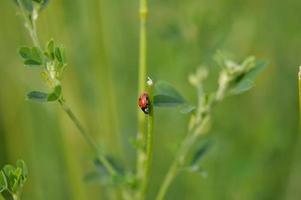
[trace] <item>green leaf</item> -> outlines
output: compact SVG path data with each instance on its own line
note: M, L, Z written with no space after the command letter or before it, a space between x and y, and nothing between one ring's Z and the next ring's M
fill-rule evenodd
M24 60L24 65L30 65L34 66L37 65L41 65L43 63L43 59L41 50L39 48L35 47L31 48L27 47L22 47L21 49L20 47L19 53Z
M11 196L20 192L26 180L27 175L27 168L23 160L18 160L16 164L16 167L12 165L5 165L0 173L0 190L5 198L6 199L13 199Z
M43 58L42 55L43 55L40 49L36 47L33 47L31 51L31 55L32 53L31 58L31 59L36 61L37 62L42 63Z
M54 60L55 56L54 58L54 51L55 47L54 46L54 42L52 38L48 43L47 46L48 53L50 57L51 60Z
M179 92L170 84L166 82L160 81L158 82L157 82L155 86L154 99L154 106L163 107L172 107L180 105L185 103L186 102L185 100Z
M15 167L11 165L7 164L9 165L5 165L3 168L3 172L6 177L7 182L7 186L10 191L15 181L14 173L15 169Z
M8 186L7 183L6 177L3 172L4 171L0 171L0 193L5 190L6 190Z
M61 86L62 85L59 85L55 87L53 92L48 95L48 101L55 101L60 98L62 89Z
M28 47L21 47L19 50L19 54L20 54L22 58L26 59L30 59L31 57L31 49Z
M209 141L205 141L207 142L201 144L196 150L192 158L191 162L191 166L199 165L200 162L204 156L208 151L208 150L211 146L211 143Z
M248 72L238 79L238 80L235 84L234 88L232 88L231 93L232 94L239 94L249 90L250 89L254 86L255 79L256 79L259 74L267 65L268 64L264 61L257 61L254 67Z
M63 48L56 47L55 50L55 55L57 59L60 63L64 63L64 55Z
M17 167L21 169L22 173L22 178L23 182L27 179L28 175L28 169L24 161L22 160L17 160L16 165Z
M42 64L43 63L33 60L25 60L24 63L24 65L31 66L38 66Z
M15 170L15 167L11 165L8 164L3 167L3 171L7 178L8 176L8 179Z
M194 110L195 112L196 107L188 104L183 104L185 105L181 106L180 111L182 114L188 114L193 112Z
M41 102L47 102L48 100L48 94L43 92L35 91L33 91L27 94L27 99L32 101Z

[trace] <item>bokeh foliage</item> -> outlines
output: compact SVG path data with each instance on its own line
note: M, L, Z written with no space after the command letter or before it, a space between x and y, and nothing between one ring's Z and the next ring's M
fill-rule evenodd
M261 1L243 0L163 0L152 0L150 4L149 43L149 64L153 80L166 80L175 85L192 103L196 99L194 89L190 87L186 77L201 64L212 66L212 57L216 50L230 51L239 60L250 54L268 60L269 66L256 82L256 86L249 92L237 98L230 98L216 109L210 138L212 146L203 161L203 167L208 177L183 172L172 186L166 199L245 199L297 199L301 196L295 188L300 187L300 164L296 163L295 149L298 141L297 73L301 46L300 1L293 0L281 1L265 0ZM113 152L113 156L130 168L134 167L134 150L129 141L136 133L138 36L138 1L104 0L62 0L51 1L38 22L38 28L43 45L50 38L54 38L65 46L68 65L63 82L65 95L71 105L89 130L107 152ZM30 175L24 189L24 199L108 199L107 190L99 184L83 181L85 174L93 170L93 155L77 133L72 124L56 104L46 105L25 101L26 92L36 89L42 90L46 88L35 88L41 81L34 70L23 67L17 51L18 47L30 44L26 31L22 26L22 19L16 15L15 5L9 0L1 2L0 9L0 143L0 164L13 163L19 158L24 159L29 167ZM155 134L154 172L152 176L150 200L154 197L155 193L179 142L186 132L187 117L173 110L162 109L157 112ZM209 79L209 85L215 83L215 79ZM214 67L209 70L213 73L219 69Z

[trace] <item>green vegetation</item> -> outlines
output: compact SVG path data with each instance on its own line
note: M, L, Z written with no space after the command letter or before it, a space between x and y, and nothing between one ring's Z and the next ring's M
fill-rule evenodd
M3 197L7 200L19 200L21 197L21 193L25 182L26 182L28 174L28 170L26 165L24 161L19 159L16 163L16 167L11 165L5 165L1 171L0 172L0 192Z
M103 0L86 2L76 1L49 2L45 0L16 0L19 18L13 16L13 4L5 1L3 14L5 21L0 39L3 43L0 52L8 52L0 55L0 66L9 65L11 70L1 67L0 81L2 85L0 101L0 164L4 165L21 156L28 164L30 173L28 182L22 193L22 199L187 199L187 193L191 199L274 199L280 196L286 199L299 199L294 188L298 186L298 160L293 155L299 144L293 140L297 130L297 101L296 88L287 86L294 82L284 78L290 71L293 78L294 70L276 70L275 65L295 66L292 52L283 54L282 36L273 34L277 26L271 25L269 34L263 32L265 23L274 21L274 10L287 8L280 3L274 3L272 8L261 4L260 8L267 8L268 13L255 8L257 14L249 14L243 7L252 8L253 3L242 4L236 1L225 2L218 5L190 0L186 2L149 2L145 0L124 3ZM1 191L6 200L19 198L27 175L17 161L17 168L11 167L14 188L7 184L10 177L1 171ZM263 74L256 85L256 90L240 95L253 87L255 79L266 65L264 61L256 61L254 57L241 58L249 54L267 58L271 65ZM143 113L137 105L137 96L147 92L147 112ZM25 31L19 31L21 18L31 40L27 43ZM25 68L19 67L15 54L17 47ZM236 56L220 53L219 49L231 50ZM281 18L279 24L290 18L289 12L282 12L288 18ZM295 22L290 20L285 30L295 32L289 28ZM295 99L289 106L281 101L285 96L285 101ZM264 21L257 23L257 16ZM26 89L28 101L24 101ZM243 62L234 62L231 57ZM285 113L290 113L290 118L286 117ZM191 73L200 65L196 72Z

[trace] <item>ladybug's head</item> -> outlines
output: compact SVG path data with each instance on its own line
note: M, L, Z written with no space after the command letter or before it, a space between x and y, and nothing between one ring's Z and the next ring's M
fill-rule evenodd
M141 109L145 114L149 114L149 110L150 110L149 106L150 102L149 101L149 97L147 93L145 92L139 97L138 102L138 104Z

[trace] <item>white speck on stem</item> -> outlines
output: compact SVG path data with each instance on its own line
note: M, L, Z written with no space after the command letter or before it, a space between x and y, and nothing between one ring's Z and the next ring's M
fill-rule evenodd
M151 78L149 76L147 82L148 86L152 86L153 84L153 82Z

